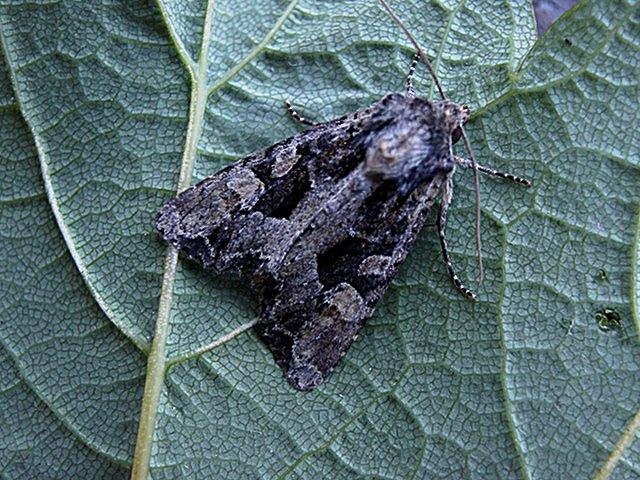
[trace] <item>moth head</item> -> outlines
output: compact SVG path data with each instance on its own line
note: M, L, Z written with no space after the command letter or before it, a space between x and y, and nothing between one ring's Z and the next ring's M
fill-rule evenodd
M465 105L461 105L447 100L443 100L436 103L436 109L439 119L442 123L447 131L452 133L451 134L452 143L456 143L461 137L462 133L461 127L470 119L470 109Z
M434 102L418 97L400 97L399 107L382 127L371 130L364 138L364 143L367 147L365 168L368 173L387 179L402 179L415 178L417 182L421 176L420 172L426 172L434 165L433 158L446 159L450 157L450 143L455 131L469 119L469 109L448 100Z

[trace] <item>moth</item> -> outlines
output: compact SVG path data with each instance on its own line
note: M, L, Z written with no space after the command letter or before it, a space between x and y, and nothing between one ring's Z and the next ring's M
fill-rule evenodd
M463 127L470 115L468 107L447 100L425 54L403 25L399 24L418 49L408 71L405 93L390 93L368 107L328 122L315 123L301 117L287 101L290 116L310 127L305 131L240 160L179 194L160 209L155 225L162 238L208 270L246 275L260 295L260 315L255 329L294 388L308 392L323 382L352 344L393 279L435 203L439 199L436 227L446 267L456 289L472 300L476 296L462 284L453 268L445 239L446 212L453 198L453 175L458 165L529 186L529 180L481 166L473 160L454 156L451 146L461 138L466 139ZM416 96L412 79L419 58L427 65L443 97L437 102ZM382 0L394 20L400 21Z

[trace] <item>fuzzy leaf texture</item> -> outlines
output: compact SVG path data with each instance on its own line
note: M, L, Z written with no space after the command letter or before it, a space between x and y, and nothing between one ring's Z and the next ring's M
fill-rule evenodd
M252 331L228 335L256 317L257 301L242 280L212 275L181 259L173 272L152 225L155 214L181 183L189 185L233 161L300 131L282 107L287 97L310 119L327 120L367 105L390 91L401 91L413 49L375 1L318 2L314 0L204 1L21 2L0 1L2 50L0 100L0 471L4 478L128 478L133 463L146 371L164 277L168 327L162 360L167 363L158 401L149 403L156 414L155 432L140 440L149 444L151 478L384 479L460 478L471 479L640 478L640 347L638 342L640 182L640 7L633 1L583 2L563 17L537 43L530 2L396 1L392 5L425 47L451 99L470 105L473 115L467 130L479 162L533 179L534 187L528 190L483 177L481 181L485 282L476 283L471 173L459 170L447 229L454 262L465 283L480 295L475 305L456 293L446 276L434 230L426 227L377 311L331 377L318 389L305 395L290 388L269 353ZM423 67L417 70L417 93L432 97L435 93ZM220 346L200 356L199 349L221 338Z

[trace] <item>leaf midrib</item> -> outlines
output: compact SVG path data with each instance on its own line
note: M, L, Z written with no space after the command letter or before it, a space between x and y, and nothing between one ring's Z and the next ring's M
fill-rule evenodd
M215 0L208 0L206 9L199 57L196 66L187 58L185 49L172 28L162 4L162 0L158 0L158 6L167 24L167 28L177 50L190 75L192 86L187 132L177 188L178 193L187 188L191 181L197 153L197 147L201 132L207 99L210 94L223 86L256 56L261 53L289 16L300 0L292 0L262 41L244 58L210 87L207 86L207 62L211 36L211 29L215 4ZM173 247L168 247L164 262L163 277L155 329L147 364L147 370L138 431L132 469L131 479L145 479L149 476L151 451L155 421L167 367L166 346L178 257L178 251ZM239 328L238 335L247 329ZM228 335L225 340L231 340L234 336ZM217 346L224 342L216 342Z
M154 334L147 363L147 371L133 461L131 479L146 479L149 475L151 451L160 396L164 383L166 360L166 345L176 272L178 252L175 247L169 246L165 257L163 277ZM189 120L177 188L178 192L184 190L190 183L195 162L198 141L202 127L206 102L207 60L211 37L210 33L215 0L208 0L205 14L204 25L197 69L188 68L191 78L192 88L189 113ZM162 11L162 6L159 0L158 5Z

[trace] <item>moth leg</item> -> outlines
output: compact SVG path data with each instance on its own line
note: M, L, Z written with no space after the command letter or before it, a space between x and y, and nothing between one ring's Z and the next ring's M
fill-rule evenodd
M292 117L297 121L306 125L313 126L315 126L319 124L316 122L311 121L303 117L295 110L291 104L291 103L288 99L284 101L286 106L287 111L291 117Z
M532 182L528 180L510 173L503 172L497 171L488 167L480 165L477 165L478 171L489 175L505 179L524 186L529 187L532 185ZM454 156L456 163L464 167L469 168L473 168L472 162L469 160L458 156Z
M419 60L419 54L416 52L410 65L409 69L408 74L405 81L406 91L408 97L415 97L415 92L413 84L413 78L417 64Z
M471 300L476 300L476 295L464 286L458 277L453 267L449 253L445 236L445 229L447 209L451 203L453 195L453 185L452 176L449 176L444 184L442 192L442 198L436 224L443 258L449 275L456 289Z

